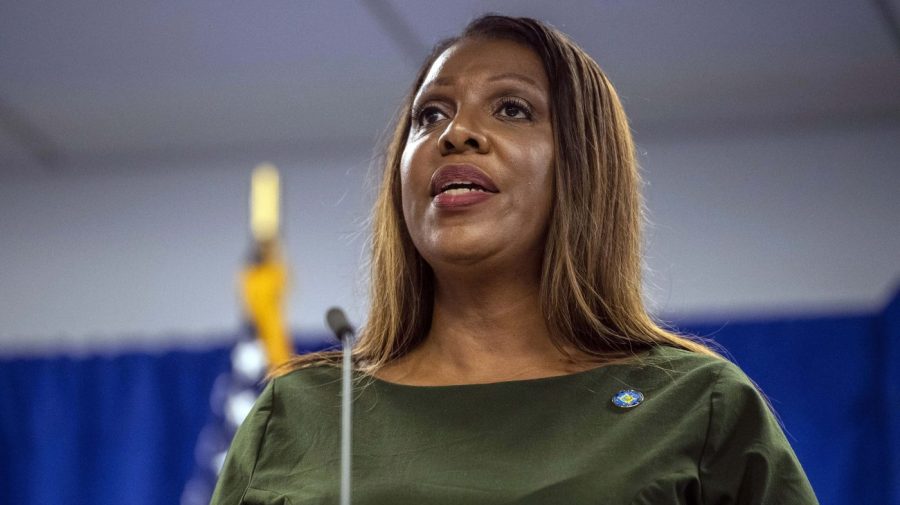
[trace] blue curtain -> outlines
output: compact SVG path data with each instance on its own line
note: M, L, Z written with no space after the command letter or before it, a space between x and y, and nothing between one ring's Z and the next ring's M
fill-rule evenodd
M4 361L0 366L0 433L3 442L0 457L0 502L14 504L178 504L181 486L194 466L192 455L196 437L210 410L208 399L214 378L227 367L228 350L222 349L208 352L175 352L159 355L135 354L106 358L73 359L66 357Z
M209 395L216 377L229 369L229 349L117 355L113 357L0 359L0 503L33 504L173 505L179 502L184 485L194 469L194 448L199 431L210 418ZM713 338L726 347L736 362L760 385L781 417L789 437L823 505L862 503L900 505L900 382L900 295L882 313L764 320L690 322L679 325L683 331Z

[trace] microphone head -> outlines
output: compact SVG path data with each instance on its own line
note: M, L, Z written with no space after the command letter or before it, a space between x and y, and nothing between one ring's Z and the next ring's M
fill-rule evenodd
M332 307L327 311L326 318L327 324L339 340L343 341L344 337L353 334L353 329L348 320L344 312L339 307Z

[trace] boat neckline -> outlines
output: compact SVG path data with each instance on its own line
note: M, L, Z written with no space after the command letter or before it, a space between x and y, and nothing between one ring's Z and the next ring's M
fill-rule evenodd
M638 353L626 360L607 364L572 373L525 379L517 379L491 382L431 385L424 385L406 384L385 380L373 375L362 372L356 372L357 376L366 381L388 388L425 391L432 390L477 389L487 389L493 387L512 387L574 380L599 374L611 368L646 364L645 359L659 353L655 346Z

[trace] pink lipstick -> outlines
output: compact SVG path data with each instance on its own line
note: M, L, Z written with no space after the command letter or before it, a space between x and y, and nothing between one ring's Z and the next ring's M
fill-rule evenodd
M486 174L476 167L471 165L447 165L438 169L433 175L431 181L431 194L435 206L442 208L456 208L470 206L485 201L500 191Z

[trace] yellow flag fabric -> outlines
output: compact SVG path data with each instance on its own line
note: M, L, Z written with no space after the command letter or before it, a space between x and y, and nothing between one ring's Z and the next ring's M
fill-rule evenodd
M241 288L245 311L256 327L258 337L261 341L268 357L270 370L289 360L292 353L292 347L284 321L283 303L288 283L288 271L285 263L271 259L258 264L248 266L241 274Z

